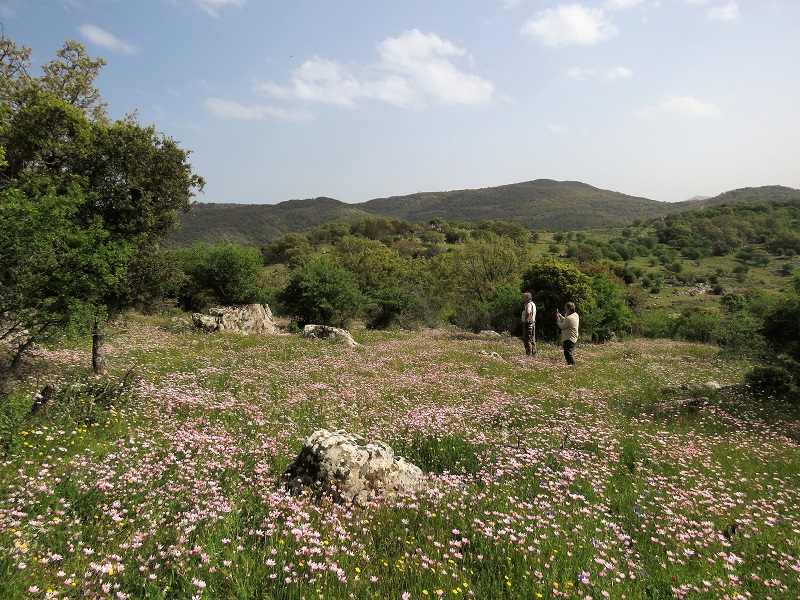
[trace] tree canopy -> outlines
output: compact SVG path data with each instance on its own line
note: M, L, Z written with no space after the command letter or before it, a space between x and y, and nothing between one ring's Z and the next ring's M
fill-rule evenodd
M64 326L77 306L91 307L99 325L104 314L125 308L149 283L142 273L152 273L159 244L177 223L177 212L189 212L193 195L203 188L204 180L192 172L187 151L151 126L141 126L133 115L111 123L106 116L105 105L94 82L105 61L91 58L81 44L69 40L57 54L57 58L43 65L40 77L31 75L30 50L2 36L0 46L0 147L4 159L0 168L0 210L7 218L0 239L0 247L8 249L0 275L16 292L3 292L3 321L25 321L29 343L49 329ZM38 254L58 258L35 265L19 256L34 245ZM147 268L134 268L137 260L147 261ZM137 273L137 279L126 278L126 273ZM76 268L69 268L65 261L73 261Z

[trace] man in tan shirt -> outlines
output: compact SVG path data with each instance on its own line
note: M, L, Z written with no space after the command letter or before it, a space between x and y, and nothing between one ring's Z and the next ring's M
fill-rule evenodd
M579 335L579 317L575 310L575 304L568 301L565 305L565 316L557 311L556 317L558 326L561 330L562 342L564 355L568 366L574 366L575 364L573 352Z

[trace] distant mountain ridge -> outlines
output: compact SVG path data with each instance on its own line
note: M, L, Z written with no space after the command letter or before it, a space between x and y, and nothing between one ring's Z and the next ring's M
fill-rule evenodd
M654 218L675 211L696 209L723 203L752 202L800 198L800 190L781 186L766 186L733 190L711 198L699 198L676 203L662 202L601 189L580 182L541 179L531 181L486 188L436 192L423 192L402 196L378 198L354 205L325 197L302 200L291 200L272 205L259 205L196 203L193 215L179 215L182 227L174 232L168 240L169 247L181 247L199 243L212 244L224 239L246 246L260 246L291 232L304 233L332 221L354 222L371 216L398 218L414 223L440 217L449 222L467 222L478 224L487 220L500 220L519 223L529 229L567 231L624 226L636 219Z

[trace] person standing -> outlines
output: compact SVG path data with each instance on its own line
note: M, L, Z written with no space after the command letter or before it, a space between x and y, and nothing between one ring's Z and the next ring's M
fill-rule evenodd
M574 350L579 334L579 317L575 309L575 304L568 301L565 305L565 315L562 315L558 310L556 316L557 324L561 331L563 350L566 361L569 366L575 366L574 355Z
M532 300L532 295L528 292L523 293L523 308L521 318L523 329L522 337L525 350L527 356L532 356L536 354L537 350L535 335L536 305Z

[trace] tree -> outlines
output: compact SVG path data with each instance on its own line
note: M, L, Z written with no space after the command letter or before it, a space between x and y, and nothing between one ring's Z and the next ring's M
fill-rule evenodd
M581 328L594 339L600 341L606 341L614 335L622 333L628 333L635 319L634 313L627 303L623 287L615 282L607 273L599 272L592 276L591 286L595 299L595 308L581 317Z
M14 365L25 350L33 344L47 340L54 334L97 315L102 309L102 297L106 289L119 283L123 277L134 247L124 242L111 240L98 218L91 223L78 225L75 217L84 201L79 190L74 190L65 195L47 195L33 199L17 189L0 191L0 222L13 225L0 228L0 346L3 350L1 363Z
M449 255L453 268L456 289L468 299L476 299L480 302L486 302L494 296L497 289L503 285L517 286L520 280L519 269L519 253L512 238L496 237L489 241L482 239L471 239L461 248Z
M290 273L289 283L280 293L278 298L285 312L302 325L313 323L336 326L345 326L349 320L357 316L365 305L365 299L357 287L351 273L329 259L323 258L306 262L299 266Z
M395 285L403 279L406 263L397 251L389 248L380 242L357 236L345 236L334 245L333 260L350 272L359 289L366 294Z
M310 242L307 236L297 233L289 233L262 248L262 253L267 264L273 264L286 263L291 270L311 256L312 250Z
M4 38L0 47L0 73L13 79L0 84L0 147L4 148L7 162L0 173L0 191L19 190L33 203L49 195L74 194L78 200L69 216L73 227L86 231L96 228L105 231L107 243L128 247L127 260L114 278L106 279L98 276L90 296L96 318L93 339L93 363L97 372L104 370L103 348L105 315L112 315L131 304L133 296L141 297L145 282L123 275L139 260L147 260L151 271L153 257L165 256L156 252L160 243L177 221L177 211L190 211L192 195L203 188L203 179L192 173L187 154L173 140L139 124L133 116L109 124L105 116L105 107L93 82L104 62L100 59L92 60L78 42L67 42L54 61L44 65L42 77L30 77L29 51Z
M258 285L258 279L263 267L261 252L255 248L246 248L227 242L219 242L211 248L207 248L201 244L196 244L189 249L176 251L175 254L188 278L182 294L186 306L200 310L206 308L209 303L214 302L226 305L245 304L263 301L263 292Z
M531 292L537 305L537 323L544 338L557 339L558 329L555 323L556 308L562 310L566 302L574 302L577 311L583 320L596 307L595 294L591 285L591 279L572 264L564 262L548 256L542 256L535 258L528 268L523 271L522 280L522 290Z

